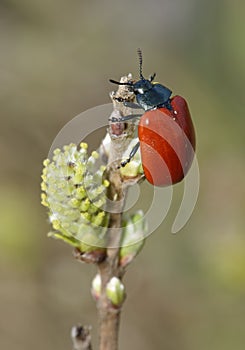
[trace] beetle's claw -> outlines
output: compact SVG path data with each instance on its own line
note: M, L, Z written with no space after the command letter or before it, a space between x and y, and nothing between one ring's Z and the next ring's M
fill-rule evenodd
M121 162L121 167L125 167L130 161L130 159L126 159L126 160Z
M109 120L109 122L114 123L119 123L123 121L122 118L110 117Z

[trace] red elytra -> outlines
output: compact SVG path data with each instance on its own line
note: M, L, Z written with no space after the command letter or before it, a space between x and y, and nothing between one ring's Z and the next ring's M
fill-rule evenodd
M174 96L170 101L172 110L163 107L154 110L146 111L140 119L138 129L138 134L139 138L143 169L147 180L152 184L156 186L166 186L180 182L189 170L192 163L195 151L195 133L187 103L183 97L179 96Z

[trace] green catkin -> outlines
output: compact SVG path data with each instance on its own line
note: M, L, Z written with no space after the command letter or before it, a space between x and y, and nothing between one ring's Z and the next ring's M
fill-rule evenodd
M101 247L104 243L103 238L105 234L108 222L108 214L103 210L103 206L106 202L106 192L110 181L103 179L104 166L98 167L97 162L99 155L95 150L89 157L87 151L88 147L86 143L81 143L79 148L74 144L64 146L62 150L58 149L54 150L53 155L53 159L46 159L43 163L44 166L41 178L42 178L41 188L42 192L41 197L41 203L49 209L49 218L55 232L50 232L49 236L62 240L72 245L81 249L91 250L97 245Z

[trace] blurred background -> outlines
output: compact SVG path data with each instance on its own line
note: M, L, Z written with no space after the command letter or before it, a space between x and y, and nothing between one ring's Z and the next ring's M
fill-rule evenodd
M76 115L91 107L110 102L108 94L115 87L108 84L108 78L117 79L129 72L138 75L137 47L143 50L145 76L157 71L157 80L187 99L197 131L197 150L201 176L200 194L193 214L187 225L176 236L169 233L184 188L182 184L175 186L175 196L171 211L166 220L148 240L144 249L128 270L125 280L128 296L123 310L120 334L120 349L213 350L244 349L245 297L245 248L244 215L245 202L244 173L244 84L245 78L244 1L178 0L126 1L32 0L0 0L0 34L1 42L0 65L0 116L1 120L0 137L1 170L0 197L0 348L10 350L72 349L69 334L71 326L79 322L92 325L95 345L97 330L96 308L90 294L90 284L95 272L95 267L78 264L72 257L70 247L46 237L50 229L45 208L40 205L40 177L43 159L47 157L51 143L61 128ZM95 149L99 140L94 140Z

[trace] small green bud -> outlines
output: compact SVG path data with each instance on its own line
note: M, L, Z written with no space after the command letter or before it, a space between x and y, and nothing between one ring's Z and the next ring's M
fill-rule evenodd
M124 219L124 225L120 253L120 258L119 262L120 266L124 267L130 264L138 253L139 253L143 246L145 241L145 237L148 231L146 222L145 220L143 211L139 210L134 214Z
M101 277L98 273L94 278L92 282L92 286L91 291L92 295L96 301L97 300L98 300L101 294Z
M136 177L139 173L140 167L140 163L136 161L132 160L130 162L125 165L125 166L120 168L120 172L122 176L127 177Z
M123 302L125 298L125 290L124 286L120 280L120 279L116 277L112 277L110 281L107 283L106 288L106 295L109 300L113 305L113 306L120 307Z

